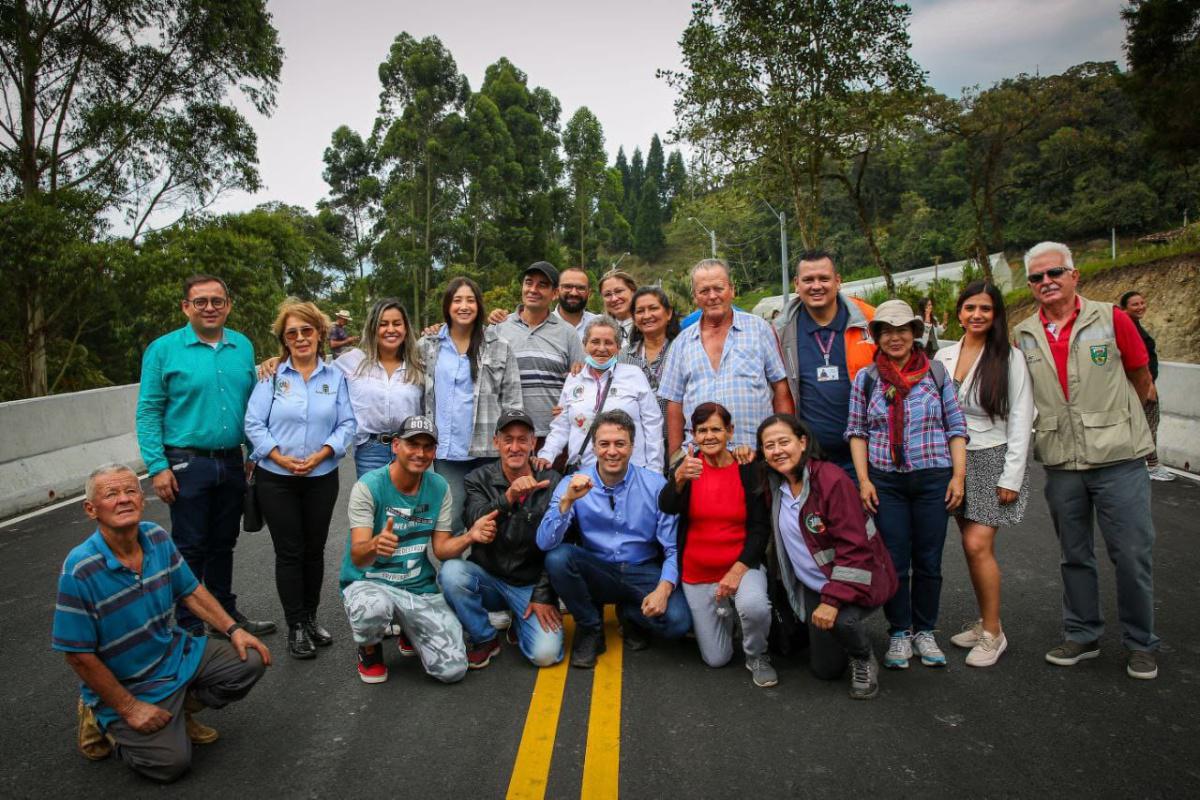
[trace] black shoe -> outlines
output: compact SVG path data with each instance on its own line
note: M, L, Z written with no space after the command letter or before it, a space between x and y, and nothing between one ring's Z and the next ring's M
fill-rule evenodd
M571 655L571 665L580 668L591 668L595 665L597 656L606 651L606 644L603 629L592 629L578 628L576 632Z
M331 645L333 642L333 638L329 631L319 624L316 620L315 615L309 614L304 624L309 637L316 646L322 647Z
M624 646L631 651L640 651L645 650L650 647L650 641L649 634L646 630L631 622L627 621L622 624L622 631L624 642Z
M239 612L233 616L235 620L240 623L247 632L257 637L275 633L277 629L276 623L268 620L258 621L248 619Z
M288 651L295 659L310 659L316 657L316 649L305 623L297 623L288 627Z

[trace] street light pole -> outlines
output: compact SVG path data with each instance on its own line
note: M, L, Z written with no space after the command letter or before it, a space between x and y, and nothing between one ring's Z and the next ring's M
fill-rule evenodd
M714 261L717 257L717 247L715 230L711 230L705 226L694 217L689 217L688 219L696 224L709 235L710 239L711 256Z
M610 270L615 270L617 267L626 256L630 255L630 252L624 252L616 261L611 264Z
M778 211L767 201L763 199L764 204L778 217L780 225L781 257L781 309L786 308L789 296L788 275L788 243L786 227L786 216L784 212Z

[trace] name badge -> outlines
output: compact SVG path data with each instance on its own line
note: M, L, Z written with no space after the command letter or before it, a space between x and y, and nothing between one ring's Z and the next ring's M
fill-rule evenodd
M818 382L824 382L835 381L839 380L840 369L838 365L826 365L818 367L816 372Z

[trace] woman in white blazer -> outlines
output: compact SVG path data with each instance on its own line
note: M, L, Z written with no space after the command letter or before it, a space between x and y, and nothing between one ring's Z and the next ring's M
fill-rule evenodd
M964 331L962 340L935 353L957 386L959 404L965 414L969 431L965 498L956 516L981 616L950 639L955 645L971 649L965 662L972 667L993 666L1008 645L1000 623L1000 572L994 553L994 540L999 527L1021 522L1029 492L1028 462L1034 410L1030 378L1023 357L1009 342L1006 311L1000 291L990 283L976 280L961 290L955 309Z

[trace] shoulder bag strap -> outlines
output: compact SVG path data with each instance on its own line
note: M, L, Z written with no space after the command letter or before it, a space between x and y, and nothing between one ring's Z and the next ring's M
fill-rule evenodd
M596 431L598 417L603 411L607 396L612 383L615 377L616 365L614 365L610 372L609 378L602 389L596 414L591 424L579 449L574 456L574 460L581 460Z

